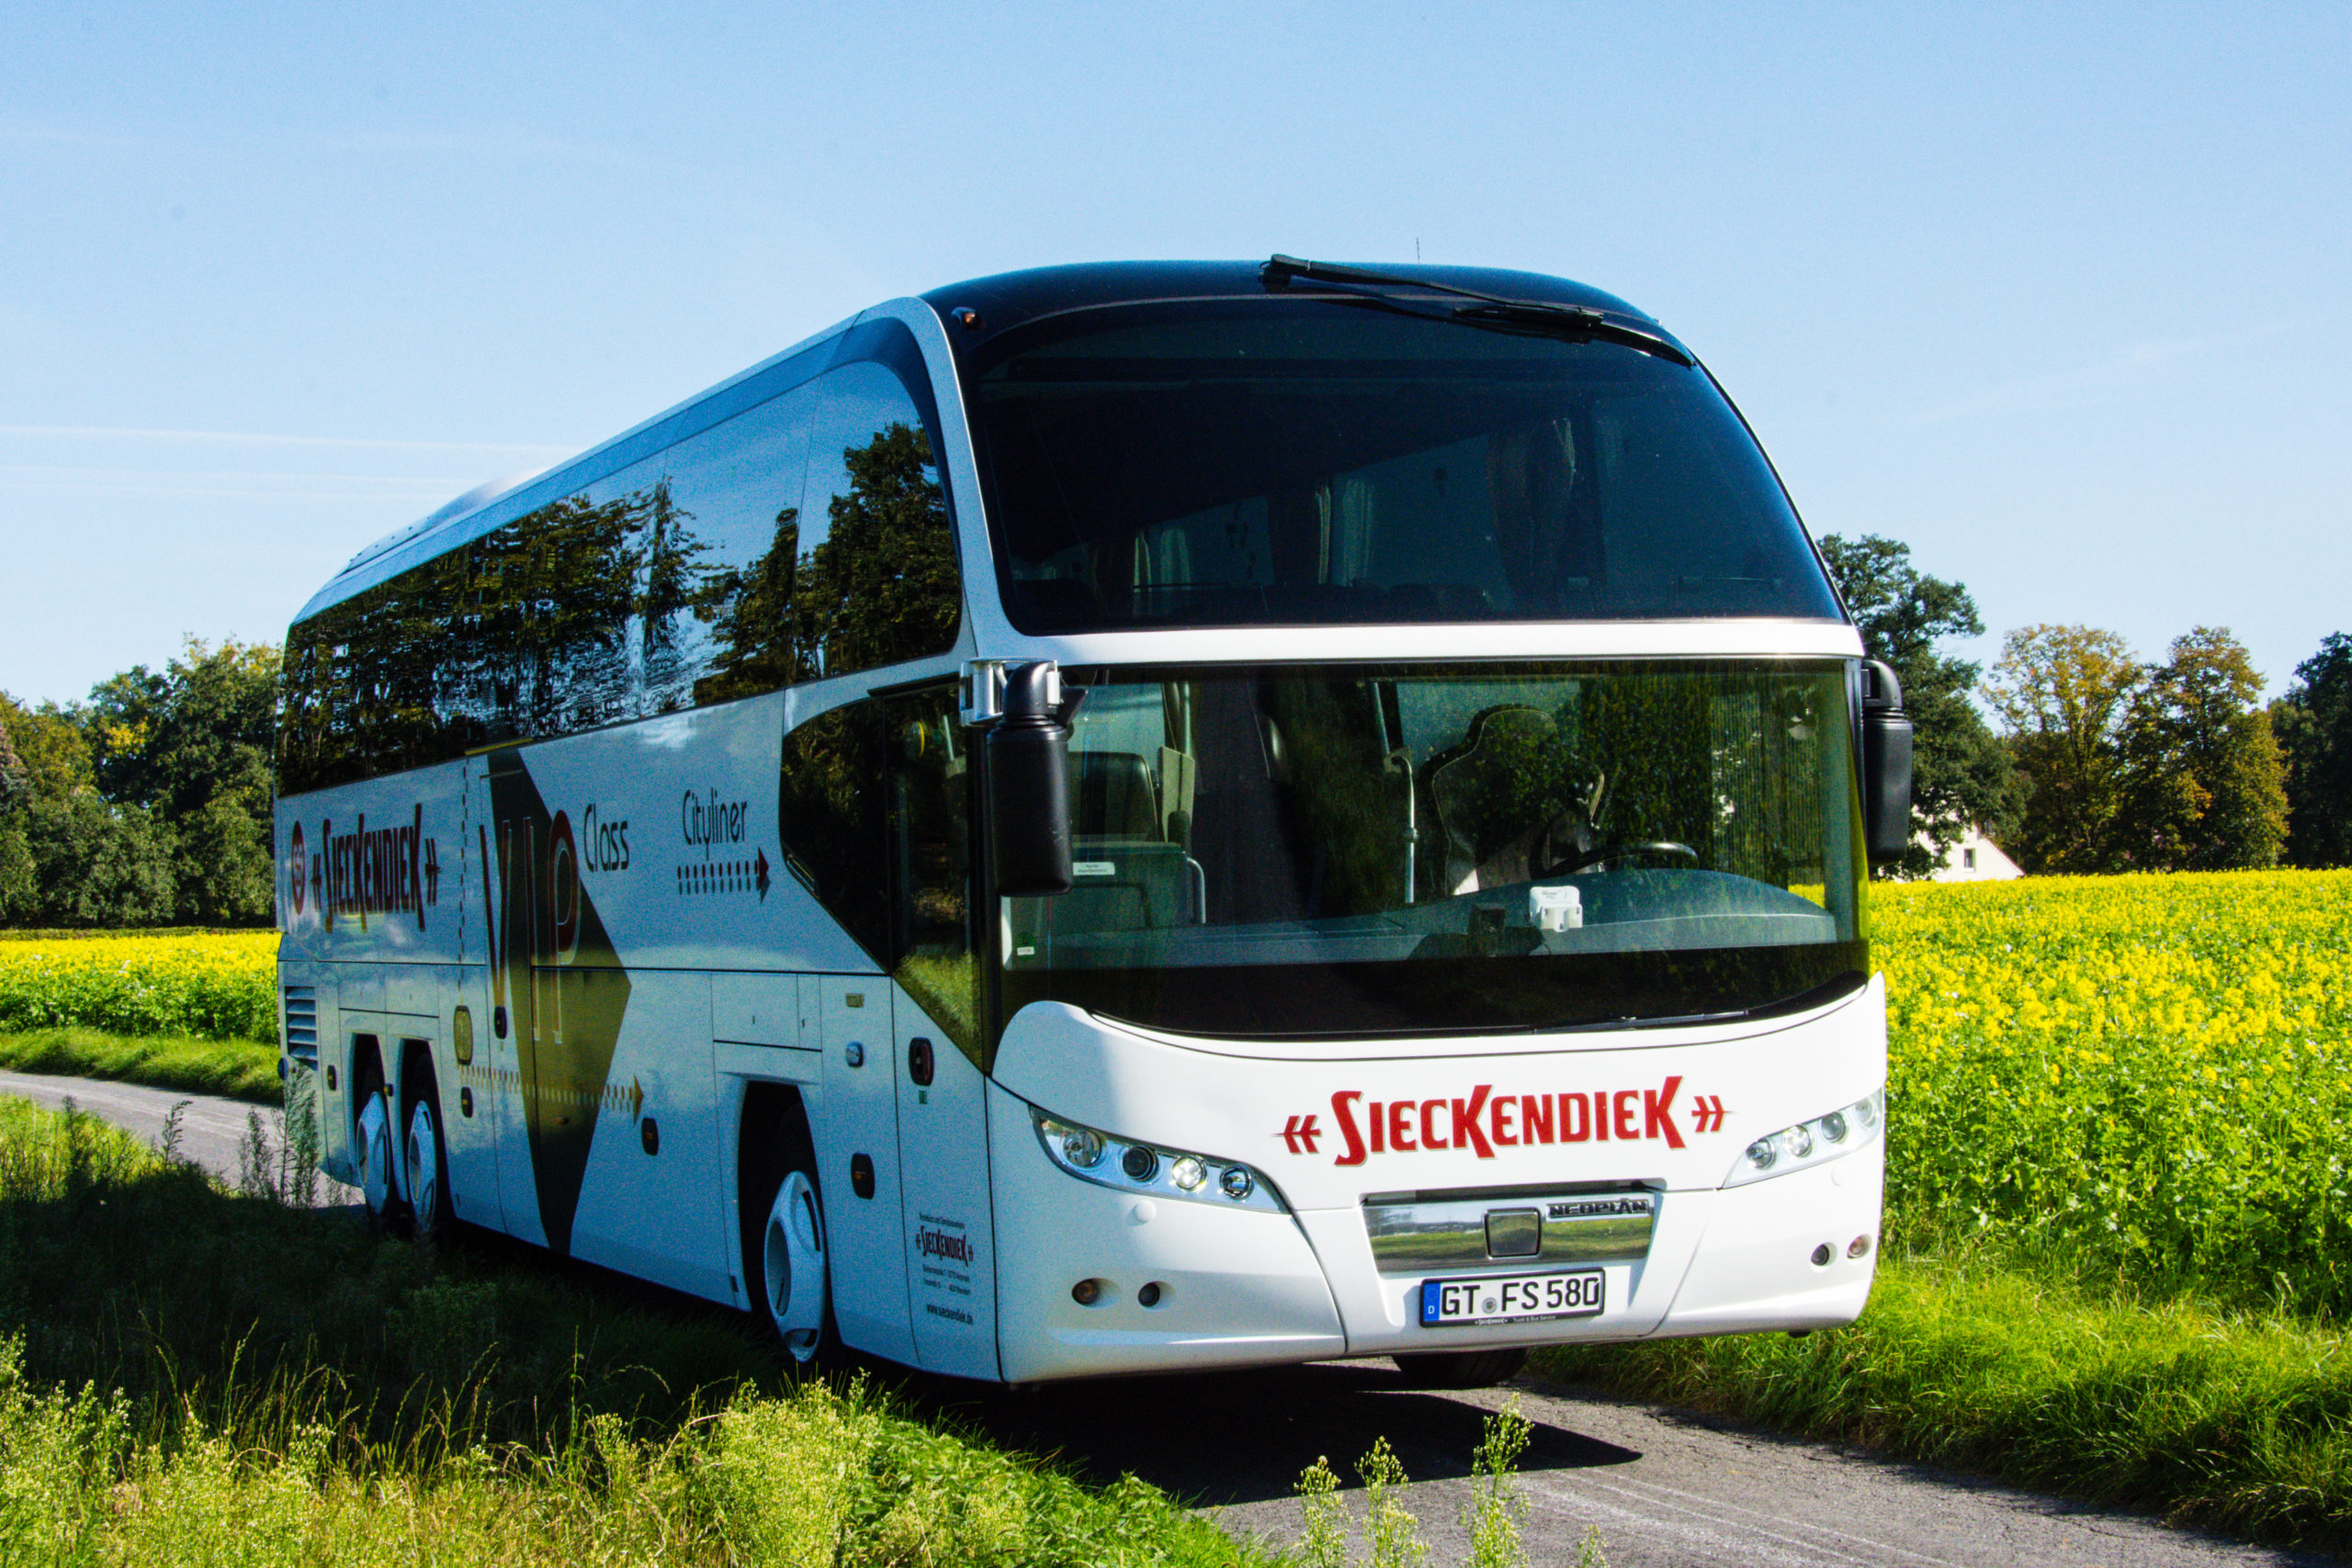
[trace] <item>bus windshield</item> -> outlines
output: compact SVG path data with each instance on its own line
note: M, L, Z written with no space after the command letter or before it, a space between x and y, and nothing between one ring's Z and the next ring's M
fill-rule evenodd
M1839 619L1839 611L1784 494L1754 440L1706 373L1619 344L1498 332L1359 302L1273 299L1168 302L1070 312L1014 332L987 349L969 398L1007 615L1025 633L1182 626L1758 616Z
M1241 1037L1585 1028L1756 1012L1827 999L1867 975L1859 886L1864 872L1845 666L1833 661L1679 662L1076 673L1087 691L1072 728L1074 888L1060 896L1004 900L1001 994L1006 1018L1031 1000L1056 999L1148 1027Z

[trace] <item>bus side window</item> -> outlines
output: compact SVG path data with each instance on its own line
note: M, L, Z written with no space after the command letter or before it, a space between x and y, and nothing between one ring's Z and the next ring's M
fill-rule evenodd
M780 760L778 833L787 868L876 963L889 964L890 901L887 885L884 791L881 782L881 705L868 698L831 709L802 723L785 737Z
M947 502L927 421L896 370L878 362L843 364L821 377L798 528L801 588L797 596L815 675L832 676L944 651L954 645L960 619L960 577Z

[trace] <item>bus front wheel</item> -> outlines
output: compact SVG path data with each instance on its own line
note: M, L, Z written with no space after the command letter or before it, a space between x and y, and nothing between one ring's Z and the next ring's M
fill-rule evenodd
M761 1232L762 1303L764 1315L796 1362L806 1369L831 1349L826 1238L821 1208L814 1183L805 1170L788 1169L777 1186Z
M1497 1349L1396 1354L1393 1359L1411 1387L1437 1389L1465 1389L1495 1386L1514 1377L1526 1362L1524 1348Z

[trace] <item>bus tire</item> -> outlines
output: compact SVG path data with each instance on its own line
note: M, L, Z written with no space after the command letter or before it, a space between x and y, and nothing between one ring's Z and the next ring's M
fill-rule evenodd
M832 1359L836 1342L830 1301L829 1240L820 1199L811 1174L796 1162L778 1179L760 1226L757 1269L752 1280L759 1312L799 1370L816 1370Z
M1523 1348L1399 1354L1392 1358L1410 1387L1435 1389L1464 1389L1491 1387L1508 1381L1521 1371L1527 1358Z
M406 1231L409 1215L399 1187L397 1119L379 1060L371 1054L363 1057L354 1075L356 1088L355 1160L363 1201L372 1228L397 1235Z
M412 1088L401 1147L411 1231L419 1239L447 1238L455 1218L448 1190L446 1144L435 1076L430 1062L420 1058L412 1062L405 1076Z

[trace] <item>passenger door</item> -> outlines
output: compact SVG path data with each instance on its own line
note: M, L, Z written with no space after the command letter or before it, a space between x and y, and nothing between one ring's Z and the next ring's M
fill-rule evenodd
M984 1077L976 1064L979 999L972 936L968 739L960 728L954 689L943 687L893 697L886 705L888 829L897 982L892 1072L898 1082L899 1144L903 1169L905 1268L914 1342L924 1369L981 1379L997 1377L992 1236Z
M827 1226L833 1308L842 1338L853 1347L903 1363L915 1363L914 1343L910 1331L893 1027L892 986L881 976L816 976L818 1028L824 1054L824 1092L810 1127L819 1159L818 1181Z

